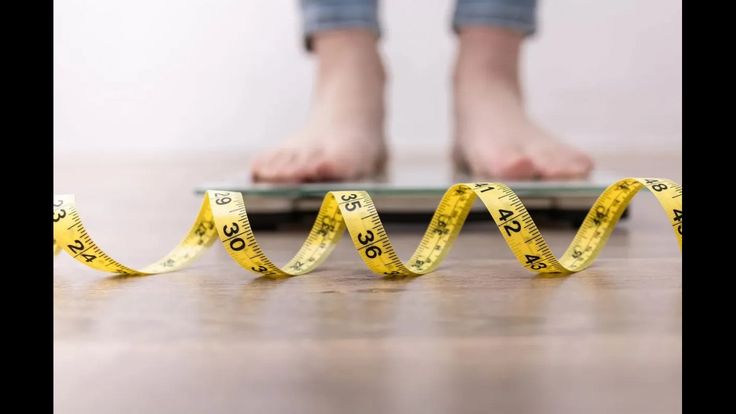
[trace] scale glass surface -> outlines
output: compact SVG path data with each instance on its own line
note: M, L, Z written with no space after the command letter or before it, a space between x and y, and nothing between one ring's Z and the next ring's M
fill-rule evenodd
M332 190L366 190L374 201L381 217L385 222L427 223L445 191L455 183L480 181L440 168L431 168L426 165L413 167L403 165L398 169L389 171L378 179L346 182L331 182L292 184L253 183L246 172L217 181L204 183L194 188L197 195L209 190L239 191L244 195L247 210L254 227L272 228L281 224L294 223L310 224L318 209L325 194ZM599 195L611 184L625 176L609 171L594 171L587 180L545 180L523 181L497 180L511 187L535 218L549 218L553 220L569 222L574 225L580 223ZM477 202L467 220L471 221L490 218L483 205Z

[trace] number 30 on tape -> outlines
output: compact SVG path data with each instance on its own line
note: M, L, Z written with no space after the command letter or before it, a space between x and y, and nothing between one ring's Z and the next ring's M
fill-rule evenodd
M251 229L242 193L225 191L208 191L193 225L182 241L168 254L154 263L139 269L128 267L116 261L95 244L82 224L73 195L55 196L53 213L54 229L54 254L63 250L80 262L97 270L132 275L146 275L174 271L189 264L218 238L233 260L245 269L270 277L296 276L310 272L326 259L335 247L346 228L361 259L373 272L388 276L418 276L435 270L451 249L476 198L484 204L510 249L522 266L533 272L564 274L580 271L591 265L604 246L625 208L641 189L646 188L654 195L664 209L681 249L683 218L681 186L671 180L652 178L626 178L612 184L599 197L588 213L572 242L560 258L555 257L521 201L508 186L500 183L462 183L451 186L442 198L417 249L408 261L403 262L396 253L382 224L373 202L366 191L332 191L326 194L314 224L301 248L289 262L280 267L274 264L261 249Z

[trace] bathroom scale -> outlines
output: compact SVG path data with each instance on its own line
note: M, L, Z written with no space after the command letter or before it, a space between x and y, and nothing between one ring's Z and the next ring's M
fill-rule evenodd
M461 182L488 181L494 180L478 180L466 175L448 172L438 168L429 168L425 165L421 168L402 168L385 173L378 179L347 182L330 182L291 184L276 184L252 182L247 173L236 174L221 180L203 183L195 188L197 195L209 190L237 191L243 193L251 226L256 229L276 229L283 226L310 226L315 218L325 194L333 190L363 190L370 194L383 221L389 223L428 224L442 196L451 185ZM579 226L599 195L611 184L625 176L608 171L594 171L589 178L581 180L542 180L524 181L496 180L509 186L519 197L536 222L554 222L575 227ZM481 202L476 202L468 217L467 222L492 219ZM622 214L622 219L628 216L628 209Z

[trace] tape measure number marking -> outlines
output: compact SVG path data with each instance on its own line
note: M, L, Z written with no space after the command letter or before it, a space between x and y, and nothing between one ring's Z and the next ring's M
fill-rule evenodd
M369 194L364 191L331 191L326 194L314 224L302 246L293 258L282 267L275 265L265 254L257 242L250 225L243 196L238 192L208 190L196 219L186 236L169 254L150 265L140 269L131 268L116 261L95 244L82 224L73 195L56 196L54 202L54 255L63 250L80 262L97 270L132 275L144 275L174 271L192 262L218 238L229 255L244 269L274 278L301 275L314 270L328 257L346 230L363 262L375 273L388 276L418 276L435 270L450 251L477 197L484 204L510 249L523 267L535 273L565 274L580 271L591 265L603 248L624 210L639 191L645 187L654 195L664 209L681 249L683 217L681 186L671 180L655 178L625 178L611 185L600 195L588 213L572 242L560 258L556 258L518 196L506 185L499 183L462 183L451 186L443 196L418 247L406 263L401 260L392 245Z

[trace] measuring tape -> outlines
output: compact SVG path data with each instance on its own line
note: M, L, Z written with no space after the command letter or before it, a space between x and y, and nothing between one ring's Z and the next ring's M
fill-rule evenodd
M207 191L195 222L184 239L168 254L154 263L139 270L125 266L113 259L94 243L82 223L73 195L55 196L53 215L54 225L54 255L63 249L76 260L97 270L130 275L146 275L174 271L188 265L218 238L231 257L243 268L272 278L301 275L312 271L327 258L347 230L360 257L373 272L388 276L419 276L435 270L450 251L476 198L482 201L509 247L522 266L533 272L548 274L565 274L580 271L590 266L602 249L627 205L643 187L653 193L665 211L681 249L683 217L682 206L682 186L670 180L653 178L625 178L611 185L601 194L586 216L573 241L559 259L555 257L517 195L506 185L499 183L462 183L451 186L444 195L417 249L407 262L403 262L396 253L382 224L373 202L366 191L331 191L326 194L314 224L305 242L295 256L283 267L277 266L265 255L252 232L242 193L227 191Z

